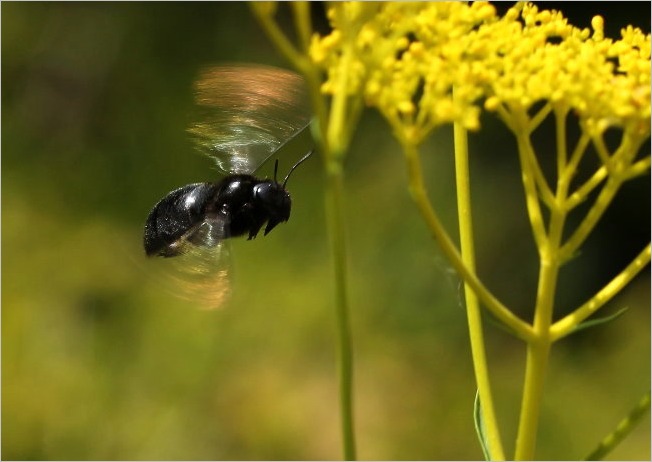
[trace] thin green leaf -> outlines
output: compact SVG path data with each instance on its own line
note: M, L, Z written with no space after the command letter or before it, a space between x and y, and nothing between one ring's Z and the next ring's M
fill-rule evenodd
M475 429L483 451L485 460L487 461L492 460L489 442L486 435L486 428L484 423L480 401L479 393L477 390L474 402L474 419Z
M597 448L588 455L584 460L601 460L619 444L635 427L650 408L650 392L648 391L634 408L630 411L629 415L618 424L614 431L601 441Z
M625 307L611 315L599 318L588 320L577 325L575 329L571 333L575 333L585 329L594 327L614 320L622 315L626 311L630 308L629 307Z

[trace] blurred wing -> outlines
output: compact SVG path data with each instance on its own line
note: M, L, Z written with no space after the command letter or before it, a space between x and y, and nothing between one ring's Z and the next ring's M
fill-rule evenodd
M208 248L194 246L178 257L166 260L165 263L170 262L171 270L169 274L173 283L172 287L176 296L196 304L200 308L212 310L222 307L230 295L231 289L230 268L231 264L229 246L224 240L212 247Z
M174 258L158 258L151 260L155 262L154 271L158 272L158 278L162 283L162 288L172 295L191 302L204 309L216 309L222 307L231 293L230 266L231 268L230 246L224 232L225 222L223 217L208 218L194 228L176 242Z
M189 129L200 150L215 160L219 169L228 174L243 173L251 174L260 166L283 144L292 138L308 125L310 118L307 93L303 79L299 75L286 70L260 65L228 65L209 68L202 72L195 85L198 120Z

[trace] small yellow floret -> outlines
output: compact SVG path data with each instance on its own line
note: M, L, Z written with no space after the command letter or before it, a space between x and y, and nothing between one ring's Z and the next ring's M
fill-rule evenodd
M415 112L415 108L414 104L410 101L401 101L398 105L398 111L403 114L408 115L412 114Z

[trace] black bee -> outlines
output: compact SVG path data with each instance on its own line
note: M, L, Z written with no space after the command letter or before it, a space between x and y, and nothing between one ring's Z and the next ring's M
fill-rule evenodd
M226 175L222 180L212 183L198 183L190 184L170 192L154 206L146 221L144 232L144 246L147 256L176 257L175 261L188 258L189 262L178 266L213 284L226 273L220 266L224 239L246 235L252 240L265 225L264 235L290 218L291 199L286 187L287 180L294 169L311 155L311 151L294 164L281 184L277 180L278 159L276 160L273 179L260 179L252 174L286 143L309 125L310 117L303 81L298 75L288 71L259 65L230 65L210 68L201 74L195 85L198 120L189 130L200 149L215 161L219 170ZM194 284L194 290L210 290L207 283ZM208 302L215 304L214 295Z
M289 219L291 208L291 197L285 186L291 172L313 153L311 151L294 165L282 183L276 181L278 162L276 163L274 179L260 179L248 174L235 174L227 176L217 183L197 183L188 185L171 192L155 205L146 221L144 236L144 245L147 256L173 257L185 253L188 245L212 247L220 243L225 238L241 236L248 233L248 239L255 238L262 227L266 223L264 236L281 222L285 222Z

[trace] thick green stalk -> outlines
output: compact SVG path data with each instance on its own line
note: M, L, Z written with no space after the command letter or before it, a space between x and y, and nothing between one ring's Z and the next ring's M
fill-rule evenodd
M550 211L550 220L547 234L539 236L537 240L540 258L540 268L533 326L534 338L529 340L527 345L526 366L523 392L514 460L530 460L534 459L540 411L543 398L544 385L552 341L551 332L555 295L560 266L560 248L566 216L566 211L563 206L567 198L570 177L562 174L558 181L555 199ZM527 187L527 179L531 174L532 165L520 151L525 190L529 201L535 202L537 197L530 197L535 191ZM519 150L530 148L529 143L525 143L525 138L519 137Z
M533 326L535 339L528 341L524 385L514 460L533 460L535 450L540 411L543 398L544 385L552 340L550 332L554 305L554 297L559 268L557 258L553 255L556 251L550 253L544 249L539 278L534 322ZM563 217L558 214L553 214L551 221L551 228L555 229L556 239L550 239L551 248L558 248L553 242L560 240Z
M464 288L471 349L475 374L489 449L492 460L505 460L497 419L494 408L484 343L481 312L477 297L470 286L465 281ZM471 271L475 272L475 263L473 229L470 190L470 177L468 161L468 153L467 132L461 125L456 123L454 129L458 215L461 253L463 262Z
M347 281L346 272L347 256L345 240L344 212L343 201L343 172L339 161L331 159L327 163L326 197L328 233L330 235L335 274L336 311L338 339L338 358L341 420L344 456L344 460L356 460L356 454L353 411L353 359L347 291Z
M342 68L342 77L339 82L339 87L333 96L327 129L322 128L326 149L324 155L327 178L327 195L328 229L331 240L335 272L336 294L336 310L339 340L340 395L344 456L345 460L356 460L356 455L353 410L353 358L348 304L346 272L347 259L346 254L344 208L344 189L342 160L348 147L347 132L347 117L349 100L346 89L348 82L351 51L348 47L344 53Z
M524 390L521 404L521 408L514 460L533 460L536 443L537 432L546 371L548 363L550 348L550 342L542 341L535 343L529 344L527 350L526 368Z
M315 115L314 130L315 138L322 151L326 173L326 201L328 233L330 237L334 265L336 317L338 341L338 356L341 426L343 442L343 454L345 460L356 460L356 454L353 411L353 357L348 305L346 268L347 260L343 198L343 181L342 160L353 121L346 120L347 94L344 87L335 95L330 113L320 91L321 81L318 69L312 65L307 56L310 37L312 30L308 3L303 2L293 4L295 24L302 50L296 48L278 26L273 18L274 9L262 3L252 5L253 12L272 41L282 53L305 77ZM346 79L342 79L342 85L346 85Z

